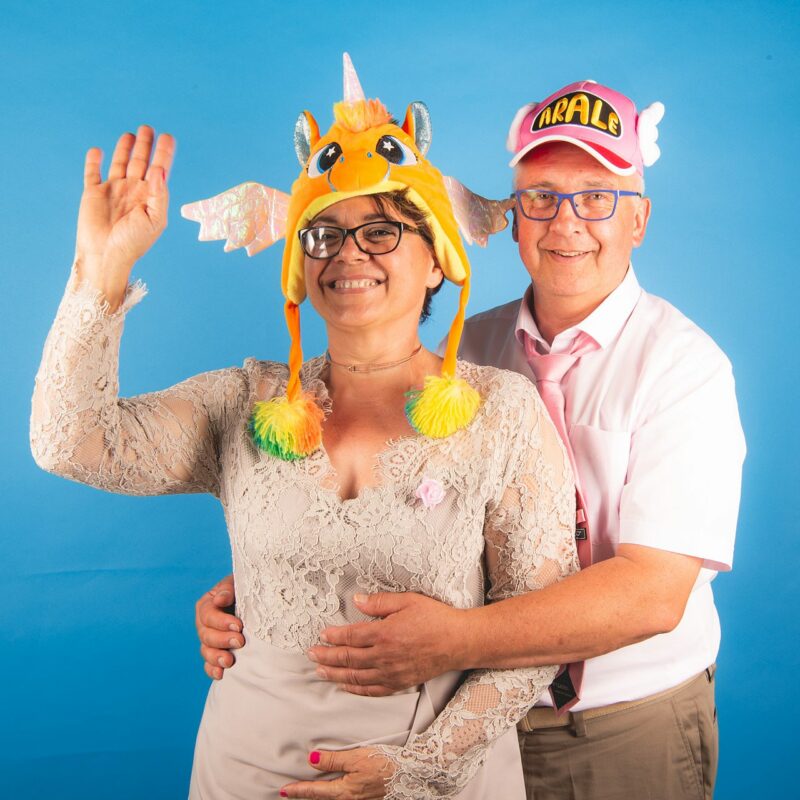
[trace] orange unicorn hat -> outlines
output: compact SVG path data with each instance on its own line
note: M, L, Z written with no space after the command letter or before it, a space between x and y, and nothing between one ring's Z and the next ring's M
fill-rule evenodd
M344 53L344 100L334 105L334 123L323 137L312 114L305 110L297 120L294 136L296 153L303 168L289 195L254 183L243 184L213 198L182 207L183 216L201 222L200 240L227 238L226 250L245 245L250 256L286 235L281 278L287 324L290 333L289 378L285 396L256 404L249 428L257 446L287 461L307 456L321 445L323 413L313 397L303 391L299 376L302 360L299 307L306 295L303 251L297 233L328 206L351 197L406 189L409 199L427 214L434 234L434 251L445 276L461 288L458 310L451 326L440 376L427 376L423 388L410 394L405 410L410 423L419 433L440 439L469 424L481 403L478 393L456 374L456 360L470 288L470 267L459 233L459 225L467 240L485 244L489 234L504 228L510 201L490 201L475 195L452 178L446 178L424 158L431 140L430 115L422 102L410 103L402 125L396 125L380 100L366 100L349 56Z

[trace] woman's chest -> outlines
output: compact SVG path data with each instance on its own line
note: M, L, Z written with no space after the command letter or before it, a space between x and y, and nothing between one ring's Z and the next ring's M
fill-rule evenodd
M448 572L481 561L484 545L483 532L486 509L495 489L491 468L470 447L444 446L414 437L391 442L372 461L369 485L361 485L357 496L341 499L341 477L324 448L301 461L285 462L256 450L245 433L228 441L222 449L222 498L233 546L251 563L279 563L296 568L315 562L338 566L359 565L363 568L400 568L410 573Z

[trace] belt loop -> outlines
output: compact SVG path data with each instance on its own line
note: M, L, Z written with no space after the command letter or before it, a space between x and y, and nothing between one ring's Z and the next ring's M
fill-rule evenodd
M583 737L587 736L587 727L583 712L570 713L572 729L576 737Z
M528 713L519 721L517 726L519 730L525 733L531 733L534 729L532 724L532 720L529 718L529 714L531 718L534 710L530 709Z

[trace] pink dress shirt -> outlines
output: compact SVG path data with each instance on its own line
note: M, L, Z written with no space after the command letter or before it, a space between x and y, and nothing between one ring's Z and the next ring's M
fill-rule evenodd
M739 417L730 362L710 337L667 302L642 290L631 267L623 281L596 310L578 325L557 335L550 347L541 336L530 311L531 289L522 298L471 317L466 323L460 354L467 361L514 370L534 380L521 340L523 330L534 338L542 352L564 353L581 330L601 346L585 356L564 378L565 418L589 515L594 562L612 557L620 543L641 545L702 558L704 563L680 623L673 631L586 661L581 701L571 710L576 711L643 697L671 688L714 663L720 644L720 626L710 583L718 571L731 569L745 445ZM538 704L550 704L549 696Z

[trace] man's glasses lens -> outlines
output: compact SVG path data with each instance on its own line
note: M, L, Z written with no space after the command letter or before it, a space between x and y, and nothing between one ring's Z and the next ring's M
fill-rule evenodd
M381 221L363 225L349 231L341 228L330 226L318 226L303 230L301 238L304 250L309 257L322 259L333 257L342 249L346 236L351 232L357 245L363 252L374 255L385 254L395 249L401 238L402 224L391 221Z
M587 220L597 220L609 218L614 213L616 202L616 193L612 191L587 191L574 194L573 207L578 217ZM519 193L520 204L523 213L526 217L537 220L547 220L556 217L559 205L559 196L555 193L537 190L529 190ZM568 197L563 200L569 202Z

